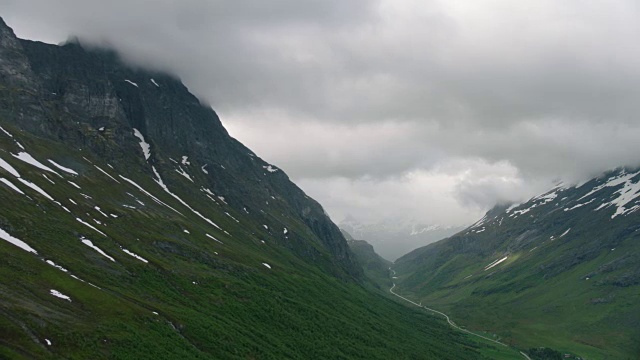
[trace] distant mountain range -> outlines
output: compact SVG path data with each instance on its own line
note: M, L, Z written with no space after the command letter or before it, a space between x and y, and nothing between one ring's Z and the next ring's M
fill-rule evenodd
M436 224L429 224L422 221L402 219L389 219L384 221L372 223L361 222L352 216L348 216L338 224L339 228L352 235L354 239L361 240L366 240L369 244L373 245L377 253L387 260L394 261L399 257L415 249L452 235L463 229L463 227L449 226L444 226Z
M622 168L606 173L577 186L559 186L524 203L493 208L478 222L448 239L419 248L399 258L392 267L397 273L397 291L451 315L453 320L472 329L495 333L505 341L523 348L545 346L593 359L640 359L640 231L640 170Z

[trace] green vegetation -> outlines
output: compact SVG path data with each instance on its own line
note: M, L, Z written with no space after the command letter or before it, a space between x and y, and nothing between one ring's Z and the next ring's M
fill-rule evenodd
M386 358L477 359L487 352L486 348L430 316L406 307L364 288L358 281L341 279L326 271L326 259L309 262L275 238L284 236L260 230L262 221L223 204L214 204L206 197L192 195L188 181L159 170L188 204L216 222L218 229L192 213L178 201L162 191L147 171L137 172L134 161L110 165L88 152L73 150L62 144L31 136L3 123L2 127L16 135L32 156L44 163L49 157L79 172L80 176L50 174L14 158L11 154L19 151L13 139L0 135L0 157L9 163L25 178L41 187L62 206L29 189L3 170L2 175L22 188L29 197L21 195L4 185L0 186L0 202L10 205L0 209L0 227L38 251L38 255L31 254L5 241L0 241L0 356L11 358L128 359L174 358L179 359ZM282 219L291 236L309 231L295 219ZM120 178L119 174L131 179L163 202L179 211L182 215L155 201L148 195ZM116 261L111 261L79 240L86 237ZM274 202L270 216L281 219L282 208ZM52 288L70 297L69 301L50 295ZM50 260L67 269L67 274L43 261ZM146 259L145 263L125 253L122 247ZM106 236L77 221L76 217L82 218ZM92 165L97 165L120 182L116 182ZM327 259L332 255L317 247ZM225 244L211 240L208 233ZM224 212L238 218L238 223Z
M374 250L373 246L368 243L364 240L355 240L343 230L342 231L351 250L354 254L356 259L363 268L365 277L369 280L368 283L372 285L375 289L380 290L386 293L392 285L392 280L389 276L389 269L392 264L391 262L379 256Z
M497 335L503 342L521 349L545 347L555 349L563 354L574 354L585 359L635 359L639 354L640 319L639 300L640 249L638 245L637 214L616 218L614 222L609 211L595 212L593 208L581 208L574 213L562 210L562 205L551 203L542 207L535 207L524 217L512 218L499 212L479 227L486 229L477 234L470 231L415 251L396 261L393 267L397 272L399 293L450 315L455 322L471 330ZM579 198L600 183L595 181L577 189L569 189L557 197L566 203ZM491 263L504 257L508 259L490 269L486 269ZM615 189L601 195L607 200ZM521 207L531 207L530 202ZM569 229L565 236L559 237Z

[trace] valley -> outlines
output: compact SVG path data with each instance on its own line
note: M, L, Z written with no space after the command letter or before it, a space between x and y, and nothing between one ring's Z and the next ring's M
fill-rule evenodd
M489 100L500 84L479 85L471 72L423 89L394 98L372 89L399 89L420 70L396 79L388 75L399 68L412 68L413 49L406 58L386 59L397 52L364 43L336 45L340 32L315 60L304 36L317 37L315 21L298 28L278 27L276 37L263 36L260 26L242 32L241 40L217 48L206 64L218 82L204 86L207 76L183 69L200 66L205 50L194 52L186 62L180 46L159 59L94 39L89 43L74 36L57 45L20 38L0 17L0 359L554 359L639 359L640 347L640 177L631 116L625 115L622 127L550 122L545 105L540 126L527 110L519 109L524 123L506 124L518 107L504 93L498 106ZM386 54L374 76L342 80L341 70L365 71L367 47ZM269 161L229 133L233 126L253 141L276 137L265 149L285 162ZM169 39L199 27L187 20L197 12L190 8L179 20L153 32ZM580 128L590 135L594 128L623 140L602 147L594 138L566 139ZM260 67L267 54L296 64L289 79L278 78L280 66ZM479 102L448 98L426 103L423 97L435 89L449 95L460 82L464 99L479 96ZM252 68L236 74L221 66L236 46L248 46L237 65ZM584 162L567 171L553 161L563 153L573 163L576 152L592 155L594 165ZM332 63L331 73L304 78L315 66ZM302 18L336 15L295 7ZM335 51L349 47L346 59L327 60ZM375 18L402 11L381 6ZM483 217L468 227L463 220L486 211ZM332 207L326 208L310 194L321 194ZM265 9L245 24L259 23ZM435 67L429 76L439 76L447 69ZM458 27L452 26L445 32L453 39ZM190 74L184 82L172 69ZM560 108L544 98L533 102ZM374 99L367 112L359 102ZM411 105L417 107L404 116L397 115ZM138 40L149 52L154 43ZM492 133L506 127L504 138ZM231 114L228 124L218 114ZM344 215L336 225L331 215ZM355 114L344 110L357 103ZM221 103L214 111L208 100ZM547 189L532 197L535 188ZM419 46L436 52L440 47ZM569 182L554 181L556 174Z

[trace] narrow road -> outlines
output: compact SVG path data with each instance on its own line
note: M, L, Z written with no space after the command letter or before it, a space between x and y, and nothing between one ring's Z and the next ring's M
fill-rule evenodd
M470 331L462 328L457 325L452 321L448 315L444 313L430 308L417 303L402 296L394 292L393 289L397 286L393 282L393 286L389 289L390 293L414 305L425 309L438 314L444 317L450 325L456 329L467 333L474 336L479 337L506 347L510 347L509 346L499 341L477 334ZM528 360L532 359L524 352L520 351L520 354L524 356ZM395 276L396 272L390 268L389 269Z

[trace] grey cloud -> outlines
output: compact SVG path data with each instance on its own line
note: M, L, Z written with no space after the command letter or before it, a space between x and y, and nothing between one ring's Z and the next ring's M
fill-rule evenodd
M401 205L416 197L400 187L412 188L435 204L448 204L454 217L466 218L497 201L518 200L531 195L558 178L572 183L618 165L640 165L640 120L640 47L636 46L640 26L637 1L630 0L607 3L594 0L542 1L524 3L505 0L478 1L366 0L344 1L204 1L154 1L8 0L0 4L0 13L19 35L58 42L75 33L91 43L112 43L130 62L173 72L218 112L233 135L292 175L337 213L348 213L349 205L331 194L353 201L352 213L369 214L371 207L404 206L406 212L438 217L427 205L408 207ZM431 196L428 189L441 189L439 196ZM424 174L408 182L408 174ZM357 205L369 198L367 205Z

